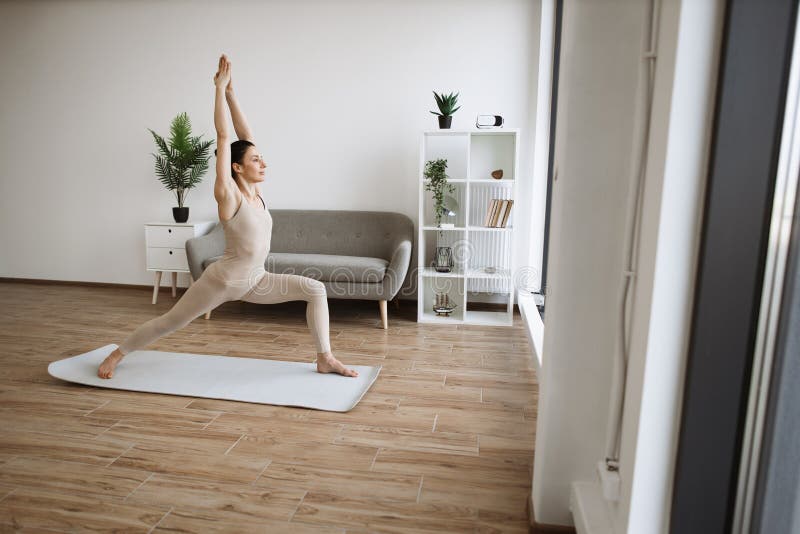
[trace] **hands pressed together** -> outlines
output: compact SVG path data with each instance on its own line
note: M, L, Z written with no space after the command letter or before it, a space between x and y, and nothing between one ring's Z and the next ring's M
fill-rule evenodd
M214 76L213 80L216 87L219 88L224 88L226 92L230 92L234 89L232 88L231 67L231 63L225 54L222 54L219 60L218 70Z
M215 86L215 97L214 122L218 137L228 138L228 122L227 115L229 111L237 138L253 141L253 137L250 128L238 102L232 86L231 71L231 64L226 55L222 54L219 59L218 69L213 78Z

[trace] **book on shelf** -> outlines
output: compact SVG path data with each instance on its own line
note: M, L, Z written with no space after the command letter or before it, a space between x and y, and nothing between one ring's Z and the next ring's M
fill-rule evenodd
M513 199L506 201L507 205L507 207L502 218L499 226L505 228L506 226L507 221L509 217L511 209L513 205L514 201Z
M489 226L491 227L495 227L502 207L502 199L495 199L495 208L492 215Z
M490 227L496 227L500 214L502 210L503 202L502 204L502 199L496 199L496 208L493 214L493 216L490 222Z
M495 228L501 227L502 220L504 219L506 212L508 208L508 200L501 200L500 208L498 211L497 217L493 225Z
M484 227L502 228L505 227L514 201L505 199L491 199L487 212L484 219Z
M489 206L486 213L484 218L483 225L484 227L488 225L492 210L494 206L494 199L493 199L491 200L490 201Z
M498 199L491 199L490 202L489 208L487 212L485 217L483 227L490 227L492 219L497 208L497 203Z

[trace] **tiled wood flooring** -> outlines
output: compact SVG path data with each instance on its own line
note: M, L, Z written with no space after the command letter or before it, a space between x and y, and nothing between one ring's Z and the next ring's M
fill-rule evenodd
M536 378L528 365L530 351L519 314L511 328L417 324L415 302L404 301L399 311L389 304L389 331L382 330L377 302L329 300L333 353L347 364L382 364L381 375L354 410L343 413L97 388L63 382L47 375L48 363L111 343L119 343L139 324L167 311L175 302L166 291L153 306L147 289L0 282L0 533L61 531L190 532L414 532L527 532L526 504L531 482L537 394ZM231 301L214 310L210 322L201 316L186 327L157 341L148 349L304 361L313 361L315 349L305 323L305 301L265 306Z

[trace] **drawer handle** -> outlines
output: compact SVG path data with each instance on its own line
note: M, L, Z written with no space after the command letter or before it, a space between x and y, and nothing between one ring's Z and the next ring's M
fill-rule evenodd
M168 229L168 232L171 233L171 229Z
M171 256L173 252L172 251L171 249L169 252L169 253Z

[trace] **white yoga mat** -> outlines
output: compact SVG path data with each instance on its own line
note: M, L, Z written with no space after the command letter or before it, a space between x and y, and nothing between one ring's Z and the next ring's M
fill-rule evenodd
M214 355L207 355L143 350L131 351L118 365L112 378L104 379L97 376L98 365L119 345L111 344L86 353L53 362L48 367L49 374L62 380L99 387L277 405L303 407L345 413L355 406L377 378L381 366L347 366L358 371L359 377L346 377L332 373L316 373L316 364Z

